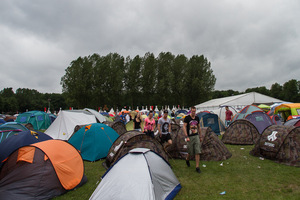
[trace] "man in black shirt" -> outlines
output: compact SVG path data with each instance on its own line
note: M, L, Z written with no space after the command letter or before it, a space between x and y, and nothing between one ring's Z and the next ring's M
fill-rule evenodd
M190 161L189 163L190 156L195 155L196 167L196 172L201 173L201 171L199 167L200 155L201 151L200 140L199 136L201 133L200 127L199 118L196 114L196 108L192 106L190 115L186 116L184 120L183 130L186 137L188 152L187 156L186 161L187 166L190 167Z

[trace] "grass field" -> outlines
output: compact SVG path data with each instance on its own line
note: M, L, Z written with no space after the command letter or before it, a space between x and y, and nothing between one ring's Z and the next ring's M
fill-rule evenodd
M289 199L300 200L300 168L293 167L280 164L274 162L266 159L262 160L257 157L250 156L248 151L252 150L253 146L230 145L226 145L229 150L233 154L231 158L223 162L205 161L200 162L202 173L198 175L195 171L195 162L191 161L191 168L187 167L184 160L169 160L173 170L182 185L182 189L175 198L176 200L195 199L248 199ZM85 173L88 178L88 182L83 186L74 191L69 192L56 198L56 200L65 199L78 199L83 200L89 198L98 184L106 170L102 166L103 160L95 162L85 162ZM220 195L222 191L226 191L226 195Z

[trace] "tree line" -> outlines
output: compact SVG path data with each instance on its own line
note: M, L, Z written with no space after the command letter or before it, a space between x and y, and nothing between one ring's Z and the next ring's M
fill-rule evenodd
M210 62L202 55L195 55L188 59L185 55L178 55L176 56L169 52L162 52L156 57L151 53L148 52L142 57L138 55L132 58L129 56L125 58L117 53L111 53L105 56L101 56L97 54L79 58L71 62L70 66L65 70L65 74L61 79L62 90L65 95L67 104L73 107L79 108L86 107L93 107L101 105L107 105L108 107L119 108L126 106L133 108L144 106L151 106L179 105L184 107L188 107L207 100L211 97L211 93L214 89L216 79L211 68Z
M101 56L97 54L78 58L72 61L69 66L65 69L65 75L61 78L62 94L52 93L41 93L33 89L23 88L19 88L14 92L12 88L5 88L0 91L0 113L10 113L23 112L30 110L43 110L49 107L52 112L71 107L75 109L79 109L87 107L98 110L100 108L108 110L111 108L120 109L125 107L134 109L138 106L156 106L160 108L165 105L174 106L189 107L206 101L212 99L252 92L256 92L286 101L295 102L300 102L300 81L293 79L286 82L282 85L274 83L269 90L264 86L253 88L249 88L242 92L231 90L214 90L216 79L211 68L210 62L202 55L195 55L189 58L184 55L178 55L176 56L169 52L162 52L156 57L151 53L148 52L142 57L138 55L132 58L129 56L125 58L117 53L111 53L105 56Z

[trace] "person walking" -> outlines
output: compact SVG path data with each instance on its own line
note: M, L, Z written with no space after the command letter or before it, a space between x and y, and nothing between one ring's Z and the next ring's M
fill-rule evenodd
M171 135L171 121L168 117L168 110L164 110L163 118L162 116L158 121L158 127L159 135L162 144L166 142L168 143L168 147L170 145L172 145L172 139L170 133Z
M199 119L199 118L196 114L196 108L194 107L191 108L191 113L185 117L183 126L183 130L186 138L187 144L188 153L186 159L186 163L189 168L190 166L190 161L189 163L190 156L195 156L196 166L196 171L197 173L201 173L199 166L200 159L201 147L200 141L199 134L201 134Z
M153 117L153 113L152 109L149 113L148 117L144 120L144 132L145 134L150 136L154 138L155 121L155 119Z
M139 111L133 120L134 126L135 131L136 130L142 132L141 125L141 123L143 120L141 116L141 114Z
M230 111L228 106L226 106L225 109L226 109L225 114L225 125L227 128L230 124L232 119L233 114L232 111Z

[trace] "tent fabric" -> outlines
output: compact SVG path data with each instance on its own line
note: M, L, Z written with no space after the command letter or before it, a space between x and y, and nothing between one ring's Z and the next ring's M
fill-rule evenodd
M265 130L253 149L249 154L256 156L262 156L265 158L270 159L283 164L300 167L300 127L289 126L279 125L272 125Z
M83 173L83 162L79 154L76 149L66 142L58 140L50 140L23 147L22 147L11 154L1 169L0 174L0 199L27 199L31 200L42 199L50 199L56 196L63 194L69 190L78 187L86 182L86 178Z
M245 119L249 120L257 129L260 134L269 126L274 124L273 123L270 117L266 113L262 112L253 112L253 113L246 116Z
M215 110L219 108L221 106L231 106L235 108L235 109L239 109L252 104L270 104L282 102L284 101L274 98L258 93L254 92L249 92L251 93L248 93L237 95L226 97L209 100L209 101L199 104L195 106L198 111L207 110Z
M250 121L257 129L260 134L262 133L265 128L273 124L272 120L271 119L268 114L267 114L260 108L256 106L252 105L249 105L244 108L236 115L233 117L232 121L234 121L238 119L246 119Z
M84 169L83 161L81 156L77 150L73 146L66 142L61 140L48 140L46 141L40 142L31 145L40 148L47 155L50 160L62 185L66 190L70 190L76 187L81 181L83 177Z
M7 123L0 125L0 143L4 140L13 135L19 132L25 131L28 130L26 127L19 123L15 122L7 122Z
M102 114L101 114L95 110L93 109L88 108L84 108L85 111L89 112L94 115L99 122L102 123L107 120L106 119Z
M106 121L107 122L102 122L105 124L109 126L113 129L120 135L121 135L126 132L127 132L127 130L125 124L120 121L116 121L112 122Z
M137 148L132 150L116 162L106 173L102 178L102 180L91 196L90 200L102 199L107 200L113 199L136 200L144 199L153 200L173 199L182 187L179 182L168 163L160 156L154 152L143 148Z
M223 133L225 130L225 126L218 116L217 114L205 112L201 112L196 115L199 117L200 121L200 126L203 127L209 127L213 130L215 134L220 135L222 131Z
M2 163L2 162L13 152L21 147L29 145L35 143L47 140L51 140L52 138L44 133L43 132L33 131L27 130L29 131L25 131L17 133L6 139L2 142L0 144L0 167Z
M277 115L274 115L270 116L270 117L272 121L273 125L283 125L283 124L279 116Z
M110 148L113 143L119 136L112 128L104 124L98 123L94 123L82 127L82 128L73 134L68 141L71 144L80 152L83 159L86 160L91 161L95 161L106 157L108 152Z
M147 148L155 152L161 156L166 160L168 161L168 156L162 145L155 139L149 136L138 131L129 131L119 136L117 140L115 140L115 141L111 147L107 155L105 163L106 167L109 167L115 163L119 158L123 156L131 150L135 148Z
M203 161L218 161L225 160L229 159L232 155L227 148L214 132L212 130L210 127L201 127L201 135L199 135L201 143L201 149L200 160ZM174 132L172 140L173 140L172 148L168 148L167 150L169 155L173 156L171 158L185 159L187 154L187 142L186 142L184 133L182 128L181 128L176 132Z
M61 110L60 113L56 119L51 125L45 132L47 134L53 138L54 139L58 139L67 140L70 138L74 131L75 126L78 125L84 125L94 123L98 122L97 121L95 115L94 115L89 112L82 110Z
M245 107L238 113L233 117L232 121L239 119L245 119L247 115L248 116L250 114L251 114L255 112L265 112L262 109L256 106L252 105L248 105Z
M231 123L227 129L222 137L222 142L226 144L230 144L247 145L251 145L256 143L260 137L260 135L257 129L249 120L245 119L238 119Z
M293 118L295 119L291 119L285 122L283 125L288 126L295 126L299 127L300 125L300 118Z
M46 129L50 126L51 122L51 121L48 114L44 112L40 111L30 111L28 112L27 112L19 114L17 118L16 117L16 122L23 124L29 123L32 124L32 125L35 131L36 130Z

